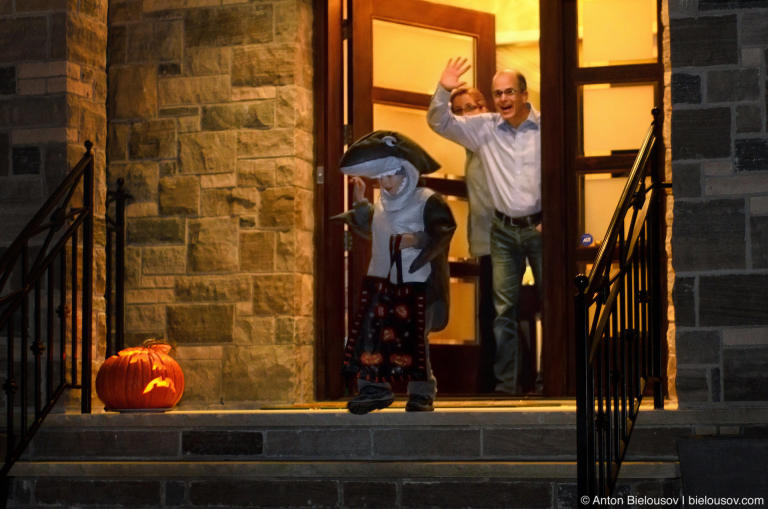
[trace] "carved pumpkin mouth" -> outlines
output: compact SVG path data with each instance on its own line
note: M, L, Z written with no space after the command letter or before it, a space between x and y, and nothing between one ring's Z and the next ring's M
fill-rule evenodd
M156 389L169 389L175 392L175 385L172 379L162 377L157 377L149 382L143 390L143 394L146 394ZM155 366L152 367L155 369Z

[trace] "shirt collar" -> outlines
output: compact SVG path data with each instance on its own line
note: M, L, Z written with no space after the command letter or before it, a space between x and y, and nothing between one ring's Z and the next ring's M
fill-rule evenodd
M529 115L516 129L509 124L499 115L497 123L497 128L505 128L513 130L521 130L530 128L537 129L540 127L540 113L532 106L530 102L525 103L529 109Z

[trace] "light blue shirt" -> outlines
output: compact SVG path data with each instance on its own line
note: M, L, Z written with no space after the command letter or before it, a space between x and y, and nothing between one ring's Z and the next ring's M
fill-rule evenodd
M529 104L529 117L517 128L512 127L497 113L486 113L470 116L455 116L450 110L450 93L438 84L437 89L432 98L427 117L430 127L440 135L462 145L479 157L486 175L490 197L494 208L511 217L527 216L541 211L541 165L540 114Z

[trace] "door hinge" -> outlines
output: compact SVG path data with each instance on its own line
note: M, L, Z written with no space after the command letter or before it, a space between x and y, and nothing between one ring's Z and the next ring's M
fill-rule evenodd
M318 166L316 170L316 184L320 185L325 183L324 182L324 166Z
M351 38L351 33L352 29L351 24L349 19L343 19L342 22L341 26L342 32L342 39L345 40L350 40Z
M353 141L352 138L352 130L351 125L347 124L345 124L343 130L343 140L345 145L351 145Z

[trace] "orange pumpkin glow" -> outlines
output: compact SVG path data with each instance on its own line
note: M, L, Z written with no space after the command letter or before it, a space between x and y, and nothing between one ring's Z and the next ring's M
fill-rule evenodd
M96 390L99 397L105 404L106 410L148 409L170 408L177 404L184 392L184 375L179 365L168 353L171 349L170 345L159 343L151 343L144 346L127 348L108 358L101 367L96 378Z

